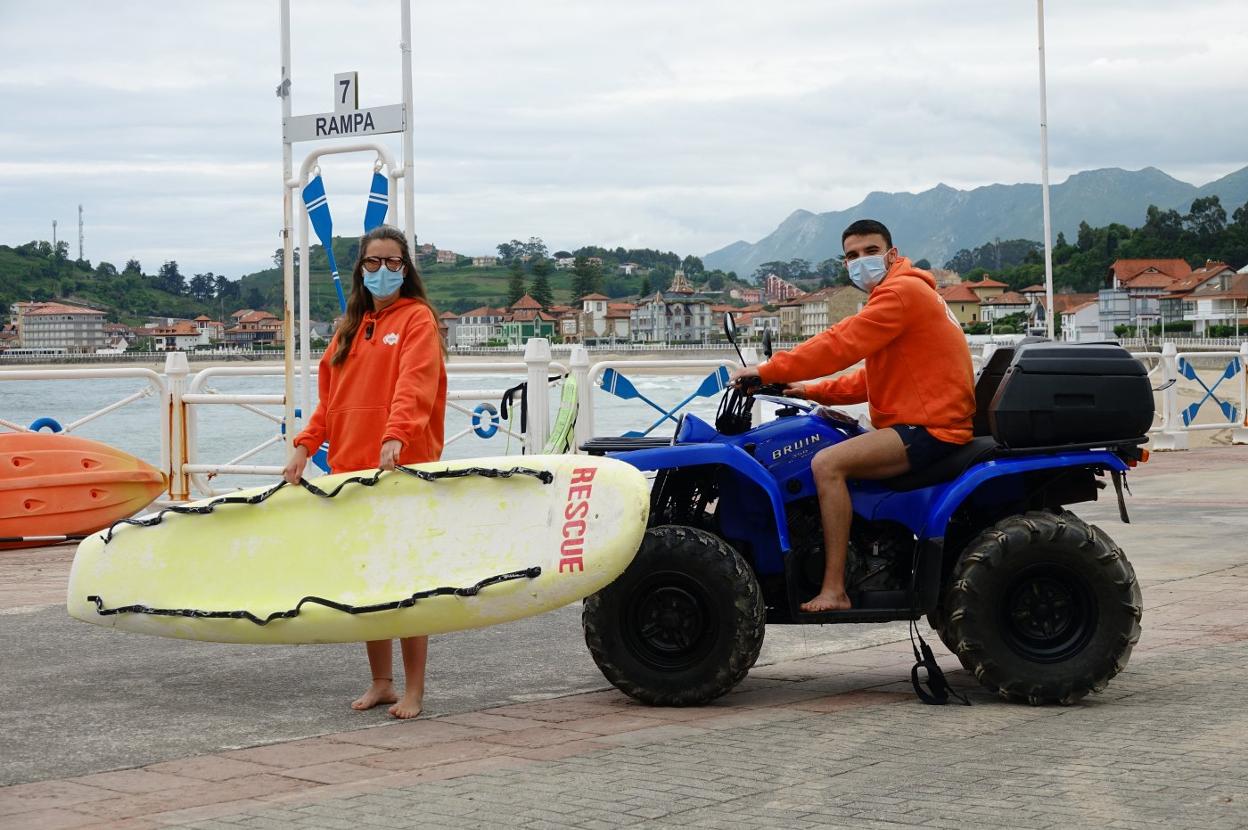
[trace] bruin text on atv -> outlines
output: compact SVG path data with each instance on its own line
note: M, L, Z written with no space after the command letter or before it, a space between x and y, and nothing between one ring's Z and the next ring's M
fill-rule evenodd
M728 692L744 678L759 654L766 624L867 623L926 618L945 644L983 685L1008 700L1068 704L1103 688L1125 666L1140 634L1141 592L1128 558L1103 530L1078 518L1068 507L1093 500L1112 482L1123 520L1128 520L1122 493L1125 472L1148 456L1143 448L1155 409L1144 366L1116 344L1072 345L1036 342L997 350L976 377L975 438L961 450L925 469L882 482L851 482L854 511L846 583L854 607L843 611L803 614L798 603L818 590L825 558L810 461L820 449L862 433L859 423L806 401L779 397L775 387L726 391L714 425L687 413L670 439L594 438L583 447L655 473L649 528L633 562L617 580L585 601L582 625L591 654L608 681L646 704L701 705ZM761 399L780 406L775 420L752 427L752 407ZM729 315L724 328L735 346L735 326Z

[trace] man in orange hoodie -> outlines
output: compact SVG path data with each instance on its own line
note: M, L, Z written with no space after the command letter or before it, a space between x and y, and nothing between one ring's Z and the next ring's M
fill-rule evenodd
M843 232L844 260L852 282L870 295L864 308L790 351L778 353L763 365L736 370L732 380L743 387L755 381L787 384L785 394L828 404L868 403L874 430L819 451L812 462L823 527L826 566L820 593L800 607L807 612L847 609L852 606L845 587L845 565L853 512L847 479L884 479L929 466L971 440L975 407L973 371L968 344L960 326L936 291L933 275L916 268L894 248L888 228L873 220L857 220ZM837 373L865 360L865 367L841 377L808 384L801 381Z

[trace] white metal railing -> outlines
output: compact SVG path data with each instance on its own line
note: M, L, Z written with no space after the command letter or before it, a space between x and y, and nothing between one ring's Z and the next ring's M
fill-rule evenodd
M1188 450L1190 432L1230 429L1232 444L1248 444L1248 342L1241 342L1237 351L1179 352L1175 343L1165 343L1159 356L1163 383L1161 425L1154 436L1153 447L1159 450ZM1179 390L1183 380L1194 382L1199 400L1180 407ZM1233 381L1238 405L1232 404L1226 387L1222 385L1225 381ZM1197 423L1202 411L1218 412L1222 417ZM1215 363L1213 367L1196 368L1195 361ZM1227 363L1220 370L1215 366L1224 359ZM1212 402L1214 406L1206 411L1205 406ZM1157 353L1141 353L1155 357Z
M212 385L227 378L284 376L282 365L230 365L209 367L191 374L184 353L168 354L163 373L144 367L0 369L0 383L129 378L140 382L140 387L64 425L64 432L75 432L98 419L156 395L162 403L153 427L160 435L160 468L168 477L167 501L177 501L224 492L213 487L212 478L223 475L276 477L282 467L249 463L256 455L283 442L283 415L266 408L285 406L284 394L221 392ZM447 410L473 417L472 402L498 402L505 389L522 379L541 394L528 394L528 427L522 435L508 425L497 423L498 430L521 441L527 453L541 452L552 424L547 379L552 375L572 376L578 383L579 411L575 429L576 446L593 437L597 409L612 398L594 393L606 370L626 371L630 379L697 372L740 365L730 357L590 361L589 351L575 345L566 363L553 361L549 342L536 338L529 341L521 361L449 364L449 376L495 375L508 380L507 386L494 389L461 389L448 392ZM1191 432L1229 429L1232 443L1248 445L1248 341L1234 351L1182 352L1171 342L1160 350L1133 353L1148 365L1151 381L1162 388L1155 426L1150 430L1155 450L1186 450ZM274 432L255 446L223 459L210 459L201 443L201 417L224 408L240 409L274 424ZM4 406L5 396L0 395L0 429L31 431ZM470 439L471 425L448 436L446 444ZM752 349L745 349L747 364L757 361ZM58 413L51 408L39 414L54 418ZM977 363L987 359L993 350L990 345Z
M182 415L175 414L174 421L183 420L186 425L185 455L179 459L176 446L174 468L184 486L170 496L177 499L184 491L206 496L229 492L211 485L211 479L220 475L237 475L275 477L281 474L282 466L242 463L287 439L282 428L285 418L260 406L284 406L285 400L282 394L254 394L222 393L209 386L214 379L263 376L284 377L284 367L277 365L263 366L225 366L206 369L198 373L181 396ZM549 344L536 338L528 345L523 361L448 365L448 375L493 375L524 379L531 389L541 389L543 394L529 395L528 430L523 435L498 421L497 430L522 442L527 453L539 452L550 429L549 400L545 393L550 374L568 375L568 366L551 360ZM199 416L201 407L235 406L273 422L279 427L274 434L255 446L225 462L200 461ZM506 388L447 391L447 408L470 417L469 427L447 436L443 446L465 439L474 432L471 420L475 412L466 404L498 401ZM318 373L314 366L309 380Z
M135 367L111 368L0 370L0 381L83 380L102 378L131 378L143 381L143 386L137 391L91 412L66 425L57 424L62 432L72 432L99 418L152 395L159 395L167 408L170 398L169 388L165 376L149 368ZM169 418L160 417L157 426L161 435L159 468L168 478L171 474L169 447L171 443ZM31 427L21 425L7 419L5 410L0 406L0 427L16 432L32 432ZM45 417L51 418L54 413L49 412Z

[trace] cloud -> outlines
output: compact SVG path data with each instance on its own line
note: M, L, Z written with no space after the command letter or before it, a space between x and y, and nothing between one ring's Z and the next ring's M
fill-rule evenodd
M588 3L482 1L463 4L413 4L416 228L419 238L467 253L487 253L500 240L541 234L554 249L590 243L643 245L699 254L740 238L758 239L797 207L818 211L847 208L873 190L916 191L942 182L961 187L1039 179L1035 6L979 0L954 3L902 0L883 13L840 0ZM0 91L6 114L0 137L0 243L48 236L52 218L72 225L78 203L86 205L87 257L118 262L137 255L148 265L173 257L187 274L210 270L234 276L267 265L281 225L279 61L276 5L247 2L92 4L81 0L54 7L9 3L0 8ZM1155 166L1199 184L1247 164L1242 138L1248 131L1248 88L1231 68L1248 49L1248 12L1239 0L1205 0L1181 6L1104 0L1094 4L1049 5L1047 24L1050 148L1054 182L1083 168ZM292 105L296 114L329 110L333 73L358 69L365 107L399 101L398 2L293 2ZM372 159L356 156L322 164L339 233L358 232Z

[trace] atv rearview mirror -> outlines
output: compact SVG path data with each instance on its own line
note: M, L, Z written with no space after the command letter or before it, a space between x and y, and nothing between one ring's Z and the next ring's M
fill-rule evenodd
M742 366L746 365L745 361L735 337L736 331L735 319L732 312L726 312L724 316L724 331L727 338L734 347L737 353Z

